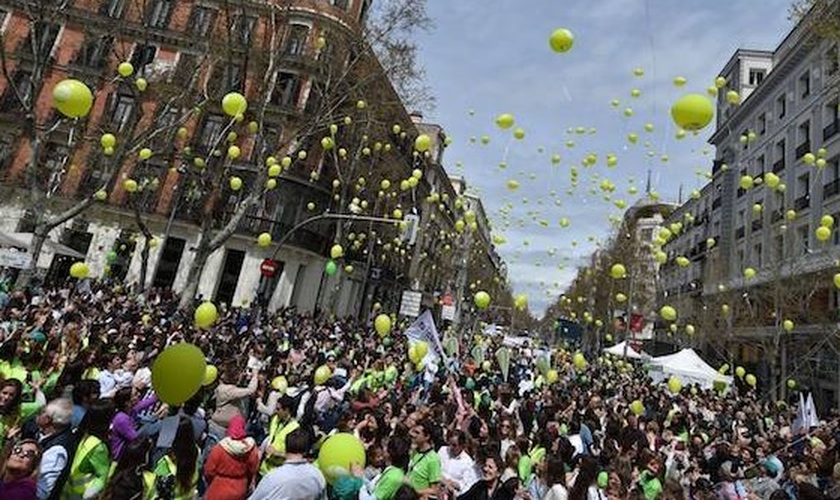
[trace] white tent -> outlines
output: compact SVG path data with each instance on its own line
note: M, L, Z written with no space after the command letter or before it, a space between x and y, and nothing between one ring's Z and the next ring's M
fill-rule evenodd
M629 359L648 359L652 357L643 351L636 351L634 348L627 344L627 341L623 341L608 348L603 349L603 352L609 354L620 357L625 357Z
M715 381L721 381L728 385L732 384L732 378L721 374L707 363L691 348L686 348L674 354L654 358L650 360L650 375L656 382L660 382L671 376L677 376L684 385L697 384L706 389L712 388Z

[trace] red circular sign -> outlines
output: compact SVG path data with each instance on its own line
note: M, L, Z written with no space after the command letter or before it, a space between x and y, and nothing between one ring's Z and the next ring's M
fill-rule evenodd
M264 259L260 266L260 270L262 275L268 278L273 278L277 270L277 262L271 259Z

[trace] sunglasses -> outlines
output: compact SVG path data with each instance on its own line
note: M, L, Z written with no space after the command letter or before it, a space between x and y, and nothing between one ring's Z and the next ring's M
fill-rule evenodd
M33 458L37 457L38 453L36 450L26 449L21 446L15 446L12 451L13 454L23 458Z

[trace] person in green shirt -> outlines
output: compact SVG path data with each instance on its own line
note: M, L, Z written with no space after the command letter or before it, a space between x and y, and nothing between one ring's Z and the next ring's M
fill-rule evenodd
M405 471L409 468L411 443L402 436L394 435L387 442L387 458L390 463L373 481L366 481L359 493L359 500L392 500L398 490L405 482ZM363 470L359 467L355 467L354 474L359 478L363 478Z
M412 427L409 433L412 441L413 449L409 464L408 471L409 484L415 489L419 496L434 497L438 495L438 485L442 479L440 458L433 447L432 436L433 429L435 424L429 420L425 420Z

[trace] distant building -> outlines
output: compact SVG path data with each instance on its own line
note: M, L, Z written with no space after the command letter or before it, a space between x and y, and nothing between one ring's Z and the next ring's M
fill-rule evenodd
M812 386L820 403L840 402L840 380L834 335L838 330L839 294L832 281L840 251L840 235L835 222L826 241L817 241L816 232L826 215L840 222L840 120L837 101L840 88L840 60L836 41L820 40L809 27L813 20L806 16L773 51L737 50L720 72L729 84L719 92L716 129L709 140L717 149L710 182L671 215L667 223L692 221L664 247L670 260L662 269L661 292L671 302L678 295L681 321L696 323L700 337L686 341L702 343L720 359L740 364L757 375L762 389L781 397L785 394L787 377ZM741 93L741 105L728 104L725 95L729 89ZM681 255L692 261L688 269L675 265L673 259Z

